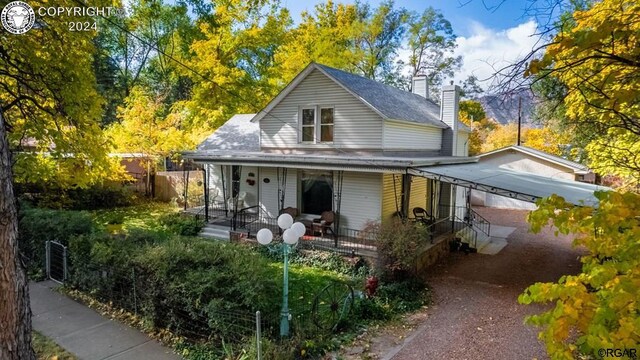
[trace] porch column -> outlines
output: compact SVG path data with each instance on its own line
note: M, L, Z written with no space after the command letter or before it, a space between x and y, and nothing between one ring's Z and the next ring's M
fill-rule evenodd
M203 167L203 178L204 202L205 210L204 208L205 216L205 222L209 222L209 181L209 171L206 170L210 167L206 163Z
M402 179L402 187L401 210L401 215L404 221L408 218L409 211L409 207L411 191L411 175L405 172Z

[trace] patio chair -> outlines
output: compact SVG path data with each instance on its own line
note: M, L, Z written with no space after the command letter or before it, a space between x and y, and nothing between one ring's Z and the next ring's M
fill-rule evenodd
M230 198L229 200L228 207L232 210L236 208L236 200L237 202L237 210L241 210L241 209L245 208L245 200L247 193L243 191L238 193L237 197Z
M285 213L289 214L294 220L300 215L298 209L293 207L288 207L281 210L280 210L279 214L281 215Z
M332 225L335 219L335 213L332 211L324 211L321 215L321 217L313 220L313 229L314 233L319 232L321 237L324 237L325 233L331 232L331 233L335 238L335 233L332 227Z
M416 222L420 222L428 226L432 224L433 224L433 219L432 215L427 212L424 208L419 207L415 207L412 211Z

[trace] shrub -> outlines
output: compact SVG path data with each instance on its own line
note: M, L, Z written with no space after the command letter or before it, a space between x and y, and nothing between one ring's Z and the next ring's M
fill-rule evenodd
M166 214L159 218L160 223L171 233L176 235L189 236L194 236L198 235L204 226L204 222L196 218L196 217L184 214Z
M87 188L81 188L65 189L49 184L23 184L16 187L16 192L20 194L21 199L27 201L33 206L41 208L79 210L90 210L112 208L126 206L133 204L138 199L131 190L118 185L105 186L97 185Z
M419 223L404 222L399 219L396 219L382 224L378 223L371 223L366 226L364 231L370 234L375 239L379 256L378 270L382 280L397 280L406 278L408 276L415 276L416 266L416 262L419 248L424 245L429 237L427 229Z
M293 263L325 270L331 271L345 275L357 276L359 277L368 271L368 265L364 259L360 257L351 258L347 258L341 255L331 252L315 250L302 250L294 253L290 260Z
M104 234L81 235L71 240L71 280L68 285L93 295L101 300L111 302L124 309L140 314L152 327L169 329L176 334L195 340L203 340L215 336L209 341L239 341L245 335L234 324L237 314L253 315L257 309L266 314L277 314L281 296L275 268L269 266L265 258L256 255L251 249L234 244L213 242L197 238L175 237L163 240L160 235L150 236L115 236Z
M69 239L75 236L83 234L89 234L95 232L96 228L90 215L84 212L29 208L21 207L19 222L19 238L18 238L20 250L26 262L29 276L33 279L40 279L44 275L45 259L45 243L50 240L59 242L64 245L68 245Z

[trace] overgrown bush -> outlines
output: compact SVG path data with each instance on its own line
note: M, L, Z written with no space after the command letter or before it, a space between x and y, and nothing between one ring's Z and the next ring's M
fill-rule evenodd
M68 245L69 239L75 236L94 233L96 228L90 215L85 212L29 208L25 206L21 206L19 217L19 247L24 260L25 260L30 278L36 280L41 279L44 274L45 260L45 243L48 241L58 241L64 245Z
M393 281L415 276L417 258L419 249L426 244L429 238L427 229L421 224L395 219L388 222L382 223L369 223L365 228L365 232L375 239L379 256L378 271L383 280Z
M66 189L50 184L34 184L24 185L25 184L16 186L16 192L23 201L27 201L33 206L41 208L77 210L89 210L113 208L132 205L136 202L137 198L136 194L129 189L118 185L97 185L87 188L78 188Z
M276 269L270 266L265 258L258 256L250 249L236 244L213 242L197 238L177 237L166 239L154 237L93 234L78 236L70 241L72 275L68 285L132 312L136 312L145 319L150 327L170 329L174 334L197 340L205 340L216 343L224 341L241 341L244 335L234 326L236 313L251 316L257 309L266 314L277 314L281 296ZM247 333L254 331L251 325Z
M339 254L331 252L314 250L302 250L294 253L290 260L291 263L297 264L330 271L349 276L362 277L369 272L369 267L366 261L361 257L348 258Z
M204 222L196 218L196 217L184 214L176 214L168 214L161 216L159 220L162 225L166 227L169 232L176 235L189 236L194 236L198 235L204 226Z

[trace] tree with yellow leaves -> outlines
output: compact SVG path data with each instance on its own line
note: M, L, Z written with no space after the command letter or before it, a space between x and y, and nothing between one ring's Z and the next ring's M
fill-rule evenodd
M534 75L540 78L552 77L558 80L563 87L564 121L580 136L586 139L586 149L590 166L600 173L616 175L627 178L632 185L640 182L640 102L640 2L628 0L605 0L591 3L588 8L575 12L565 20L553 41L546 46L544 56L530 62L526 75Z
M610 191L595 193L600 202L598 207L572 205L555 195L537 203L538 209L529 215L532 231L537 232L551 221L561 234L574 234L574 245L586 248L589 252L582 257L582 272L577 275L564 276L556 283L538 283L531 286L518 298L521 303L552 303L553 307L542 314L530 316L527 321L531 324L544 327L539 336L545 343L551 359L602 358L601 349L624 349L640 351L640 318L638 313L640 297L640 247L638 241L640 237L640 195L632 193L619 193Z

